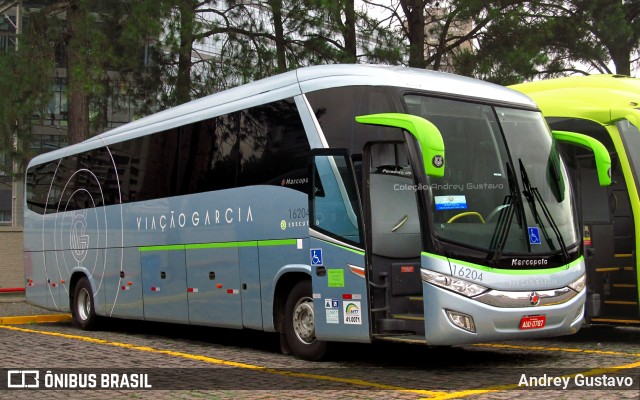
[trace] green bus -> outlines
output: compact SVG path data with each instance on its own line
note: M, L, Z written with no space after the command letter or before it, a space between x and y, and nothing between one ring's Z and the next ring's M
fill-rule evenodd
M538 104L552 130L572 131L588 135L602 142L608 148L612 161L612 186L605 187L594 184L595 167L593 153L578 146L561 144L575 189L576 200L583 231L583 241L587 272L588 290L586 315L588 323L640 325L640 310L639 306L640 290L640 260L637 255L640 244L640 202L638 192L640 184L640 79L617 75L592 75L545 80L515 85L511 87L528 95Z

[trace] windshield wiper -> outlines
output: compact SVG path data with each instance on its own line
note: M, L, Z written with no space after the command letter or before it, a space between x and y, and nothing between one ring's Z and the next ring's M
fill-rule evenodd
M549 222L553 231L555 234L562 252L566 260L568 260L569 256L566 245L557 225L537 188L532 186L525 168L520 158L519 163L522 181L524 188L523 193L529 204L535 219L545 236L545 237L551 248L553 243L549 235L537 210L536 201L539 203L544 215Z
M498 262L504 250L510 229L514 213L517 215L517 221L521 228L525 221L516 180L512 165L508 162L506 166L509 190L511 192L505 198L501 207L503 211L506 207L506 212L501 211L490 243L490 248L495 249L491 255L490 259L494 265ZM526 243L528 244L530 253L530 245L527 239Z

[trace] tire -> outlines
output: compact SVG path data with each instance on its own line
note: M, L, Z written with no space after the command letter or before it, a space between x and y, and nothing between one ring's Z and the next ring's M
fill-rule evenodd
M316 339L315 332L315 326L311 282L309 281L299 281L293 288L289 294L285 306L284 333L289 346L293 354L304 360L315 361L320 359L325 355L327 348L327 343Z
M75 287L72 308L71 308L74 325L84 330L95 330L98 325L98 317L95 313L95 304L91 286L88 279L86 277L82 277L77 283Z

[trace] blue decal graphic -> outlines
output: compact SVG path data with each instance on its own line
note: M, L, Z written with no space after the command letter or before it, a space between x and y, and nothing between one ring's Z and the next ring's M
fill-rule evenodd
M325 309L335 309L339 308L339 300L337 299L325 299Z
M528 231L529 239L530 244L538 245L541 244L541 241L539 233L539 228L537 227L528 227Z
M322 249L310 249L311 265L314 266L323 266L323 260Z

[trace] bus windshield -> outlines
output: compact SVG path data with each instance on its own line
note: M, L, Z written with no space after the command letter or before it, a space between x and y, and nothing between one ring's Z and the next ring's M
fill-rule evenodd
M410 113L423 117L435 124L442 133L446 150L446 166L444 178L429 177L427 188L431 195L430 216L434 233L439 240L483 252L483 258L498 260L502 255L518 256L563 254L568 259L567 248L574 247L579 237L578 225L573 212L567 173L559 157L556 147L540 112L515 109L414 95L406 95L405 102Z

